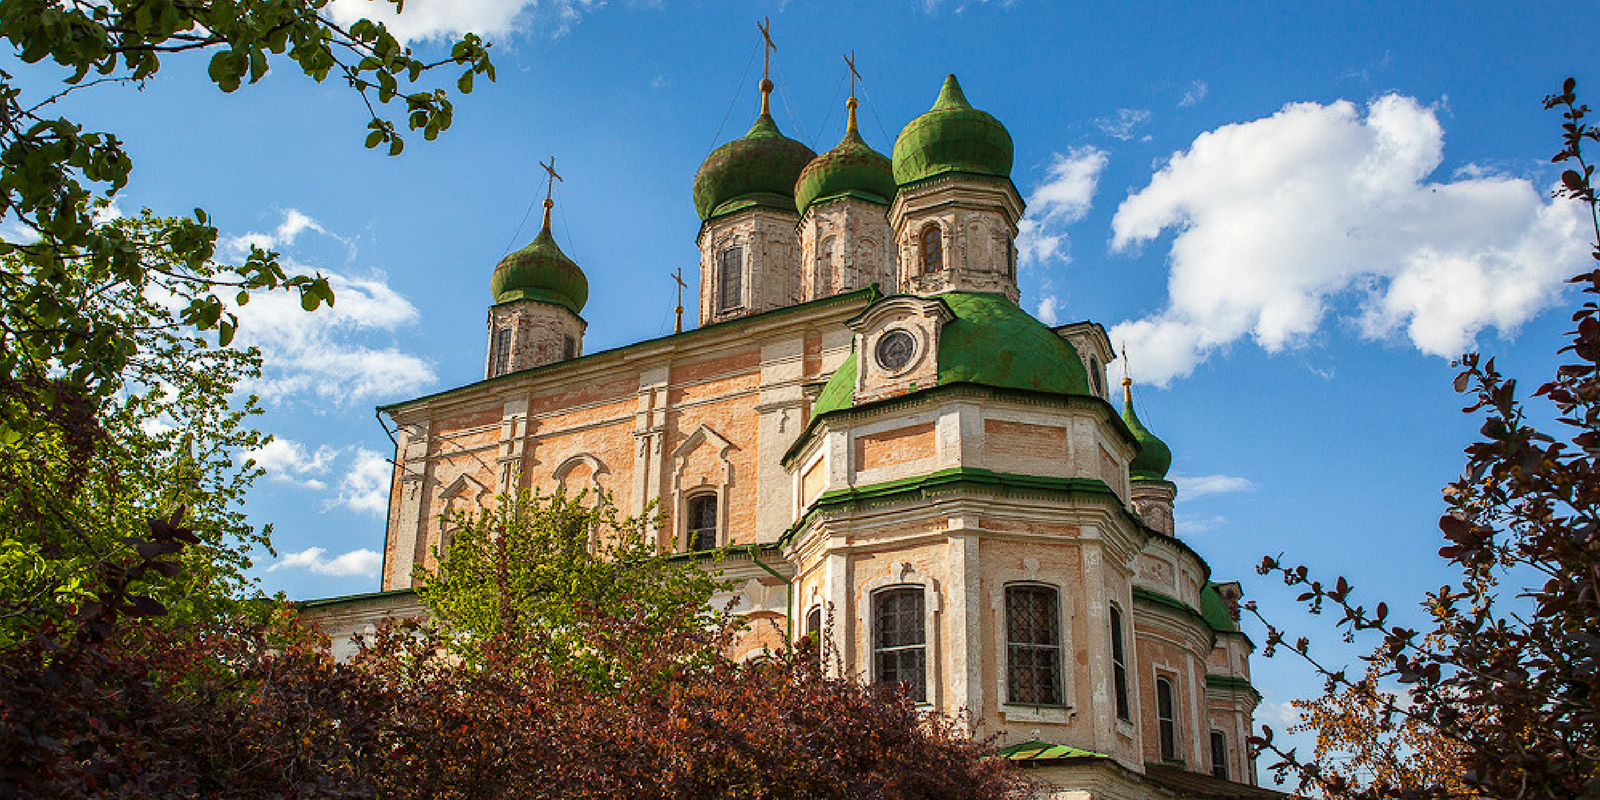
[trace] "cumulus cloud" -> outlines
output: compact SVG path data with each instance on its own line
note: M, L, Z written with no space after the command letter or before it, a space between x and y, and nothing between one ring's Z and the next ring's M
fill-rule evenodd
M377 577L383 560L380 554L372 550L363 548L347 552L330 558L323 547L310 547L300 551L287 554L267 568L267 572L277 571L281 568L304 569L317 574L344 577L350 576Z
M248 255L253 246L265 250L273 250L293 245L300 234L308 230L327 235L332 236L323 226L310 216L294 208L288 208L283 211L283 220L272 232L249 232L238 236L222 237L219 242L224 253L236 259L241 259Z
M266 472L268 479L314 490L326 489L328 485L320 478L327 474L338 452L324 445L311 452L303 445L288 439L274 438L262 447L242 453L239 457L241 461L251 461Z
M364 18L382 22L399 40L410 41L456 37L469 31L491 38L536 29L549 32L552 37L564 35L586 14L604 6L604 0L406 0L403 14L398 13L394 4L383 0L335 0L327 7L334 20L344 26Z
M357 448L351 464L340 480L338 497L331 503L361 513L382 518L387 511L392 472L391 462L380 453L362 448Z
M1170 478L1179 488L1180 495L1189 500L1213 494L1233 493L1251 491L1257 487L1247 478L1220 474L1193 476L1174 474Z
M1037 308L1036 317L1047 325L1054 326L1059 324L1061 308L1061 302L1056 295L1048 295L1040 301Z
M1028 213L1019 224L1019 234L1016 241L1019 261L1024 264L1039 264L1053 258L1066 259L1066 227L1083 219L1090 209L1100 174L1108 164L1108 154L1103 150L1090 146L1071 148L1066 154L1053 153L1044 181L1027 197Z
M1151 316L1118 324L1110 335L1132 353L1141 380L1162 384L1187 374L1216 351L1248 336L1271 353L1306 341L1340 300L1354 302L1353 325L1365 338L1379 339L1402 333L1422 352L1447 357L1461 354L1486 327L1510 331L1553 301L1562 279L1576 271L1586 253L1576 204L1551 201L1527 179L1486 175L1429 181L1442 160L1443 130L1433 110L1408 97L1387 94L1361 109L1349 102L1292 104L1270 117L1205 132L1120 205L1113 219L1112 249L1125 252L1173 230L1167 307Z
M1094 119L1094 124L1105 134L1124 141L1133 139L1136 135L1136 129L1149 120L1152 112L1147 109L1134 109L1125 108L1119 109L1115 117L1102 117Z
M1207 82L1200 80L1194 80L1185 91L1178 104L1179 107L1191 107L1196 105L1202 101L1208 95L1209 89Z

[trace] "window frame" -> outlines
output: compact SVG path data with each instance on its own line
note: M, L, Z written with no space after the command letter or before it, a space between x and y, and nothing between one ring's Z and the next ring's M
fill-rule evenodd
M717 271L716 303L718 313L724 313L744 308L744 292L743 269L744 263L743 244L729 244L718 251Z
M1226 732L1220 729L1211 729L1209 736L1210 741L1211 771L1212 776L1225 780L1229 780L1227 759L1228 753Z
M1132 713L1128 680L1129 671L1127 667L1123 615L1120 606L1115 603L1109 603L1109 628L1112 669L1112 686L1116 718L1126 722L1132 722Z
M513 330L512 326L499 326L495 330L492 346L491 373L490 377L496 377L506 374L510 371Z
M577 357L577 346L576 337L570 334L563 334L563 360L570 360Z
M921 228L918 234L918 267L921 274L931 274L944 271L942 226L937 222L929 222Z
M1060 588L1051 584L1036 582L1013 582L1003 586L1002 605L1005 615L1005 653L1006 657L1005 694L1007 704L1035 707L1066 707L1063 656L1063 625L1061 617L1062 600ZM1049 593L1049 607L1046 613L1049 634L1053 641L1048 643L1018 641L1015 623L1013 597L1019 597L1024 593ZM1038 668L1041 663L1049 665L1052 684L1047 688L1055 695L1047 699L1019 697L1019 670L1028 667ZM1047 653L1043 658L1025 658L1022 654L1029 651Z
M719 492L697 492L684 496L684 527L683 548L684 552L704 552L717 549L721 540L722 517ZM697 507L702 507L706 503L711 504L711 526L696 526L695 514ZM709 533L712 546L708 548L699 548L697 537Z
M1166 675L1158 675L1154 682L1156 714L1158 733L1158 754L1163 761L1180 761L1177 713L1178 706L1177 691L1173 678Z
M893 653L896 662L895 669L897 681L904 667L899 663L903 654L915 654L920 680L903 680L909 687L909 694L916 704L928 703L928 679L929 673L926 587L920 584L897 584L874 590L870 596L870 650L873 682L886 682L885 657ZM913 598L917 611L915 624L908 627L916 633L916 641L892 645L884 645L885 602L890 598ZM904 616L904 612L896 610L897 615Z

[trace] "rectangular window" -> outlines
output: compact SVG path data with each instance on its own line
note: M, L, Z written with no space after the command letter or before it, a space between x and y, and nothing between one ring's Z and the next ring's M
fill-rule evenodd
M1171 761L1178 760L1177 730L1175 713L1176 705L1173 685L1170 679L1162 677L1155 680L1160 755L1162 759Z
M493 349L494 351L492 372L490 377L506 374L510 369L511 343L512 329L507 327L496 329Z
M1210 739L1212 770L1213 776L1224 780L1228 779L1226 735L1222 730L1213 730L1210 734Z
M1129 701L1127 671L1123 642L1121 613L1118 607L1114 605L1110 607L1110 632L1114 695L1117 715L1119 719L1132 721Z
M713 493L691 497L688 504L688 549L692 551L704 551L717 549L717 497Z
M719 268L718 303L718 311L727 311L743 306L742 289L742 247L730 247L722 250Z
M873 644L875 676L879 682L904 682L911 698L918 703L926 701L924 596L922 587L918 586L884 590L873 596Z
M566 334L563 338L563 360L569 360L576 357L576 342L574 337Z
M1051 587L1022 585L1006 587L1008 703L1028 705L1062 705L1060 653L1060 637L1057 590Z

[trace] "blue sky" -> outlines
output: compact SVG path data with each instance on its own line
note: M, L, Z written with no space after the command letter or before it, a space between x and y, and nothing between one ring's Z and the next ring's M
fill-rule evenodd
M206 83L203 59L176 58L142 91L109 86L80 94L66 112L123 137L137 168L118 205L178 215L205 206L231 246L273 245L299 268L337 275L338 306L311 316L268 302L251 303L242 336L267 352L262 428L278 436L248 507L254 521L273 524L279 557L262 556L257 571L265 588L303 599L375 590L391 446L372 408L482 377L489 271L535 233L544 159L557 158L556 238L591 279L586 350L592 352L671 332L671 271L695 272L697 222L688 191L699 161L754 120L760 65L755 19L770 15L777 45L775 115L784 132L824 151L842 135L846 51L854 50L864 78L862 132L883 153L900 127L931 105L945 73L957 73L970 100L1005 123L1017 144L1013 179L1030 204L1021 281L1024 307L1049 321L1099 320L1129 347L1142 419L1174 449L1180 535L1279 617L1340 646L1251 569L1263 554L1283 552L1402 606L1451 577L1437 560L1439 488L1455 477L1477 423L1461 413L1447 356L1477 346L1529 381L1551 373L1565 317L1560 279L1583 266L1586 249L1575 210L1549 200L1557 118L1540 103L1568 74L1596 87L1587 30L1570 5L1547 3L1054 3L1041 0L866 3L409 0L400 29L425 53L457 29L482 30L492 41L500 79L457 101L454 127L432 144L414 136L399 159L363 149L364 107L345 87L307 81L282 62L259 84L225 96ZM1265 721L1280 726L1278 704L1316 685L1282 658L1255 662ZM42 92L59 76L7 59L3 67ZM363 14L366 0L339 0L337 14Z

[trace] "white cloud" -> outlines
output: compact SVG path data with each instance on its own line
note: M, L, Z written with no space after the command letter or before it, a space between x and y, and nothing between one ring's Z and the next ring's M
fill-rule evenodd
M1036 315L1038 319L1047 325L1054 326L1059 324L1060 307L1061 303L1058 297L1053 294L1045 297L1039 302Z
M1083 219L1090 209L1100 174L1109 162L1105 150L1089 146L1071 148L1066 154L1054 153L1043 182L1027 197L1028 213L1019 224L1019 234L1016 241L1019 261L1023 264L1040 264L1051 258L1067 259L1065 227Z
M1195 517L1179 514L1174 522L1178 534L1184 536L1202 533L1212 530L1227 523L1227 517L1216 515L1204 517Z
M312 490L321 490L328 487L318 476L325 476L338 452L327 446L318 446L314 452L308 452L304 446L291 440L276 437L262 447L241 453L238 459L252 461L265 472L269 479Z
M1527 180L1498 176L1428 182L1442 159L1443 131L1433 111L1409 97L1385 95L1361 110L1349 102L1292 104L1268 118L1223 127L1200 135L1186 152L1176 153L1148 184L1123 202L1113 218L1113 250L1128 250L1172 231L1168 305L1156 315L1115 325L1110 335L1133 353L1139 379L1163 385L1190 372L1213 353L1247 336L1272 353L1301 343L1318 330L1334 301L1344 298L1356 301L1355 327L1366 338L1385 338L1402 331L1421 352L1448 357L1459 355L1486 326L1509 332L1553 301L1561 281L1582 265L1586 251L1576 204L1549 200Z
M533 29L548 30L552 37L564 36L583 15L605 6L605 0L406 0L403 15L397 12L394 4L385 0L333 0L328 9L335 21L345 26L363 18L383 22L392 34L403 41L456 37L468 31L492 38Z
M380 453L362 448L357 448L353 462L340 480L338 497L329 504L343 507L382 518L387 513L390 486L393 473L391 462Z
M1190 500L1209 495L1252 491L1257 487L1249 480L1242 477L1216 474L1212 475L1192 476L1173 474L1170 479L1178 486L1180 495L1184 498Z
M1105 134L1124 141L1134 138L1136 129L1148 121L1151 115L1151 111L1147 109L1134 109L1125 108L1119 109L1115 118L1107 117L1096 118L1093 123Z
M382 556L373 550L361 548L328 559L326 549L319 547L311 547L298 552L285 554L281 559L267 568L267 573L283 568L305 569L320 575L376 577L381 567Z
M265 250L273 250L293 245L301 233L309 230L332 237L349 245L348 241L331 234L317 220L294 208L283 210L283 220L271 233L251 232L231 237L220 237L219 243L225 255L235 259L243 259L248 255L252 246Z
M1178 107L1191 107L1196 105L1203 100L1208 95L1209 89L1207 82L1200 80L1194 80L1185 91L1183 96L1178 103Z
M1254 713L1254 720L1259 723L1266 723L1280 726L1280 732L1303 721L1301 711L1288 702L1278 702L1270 700L1264 700L1258 707Z

